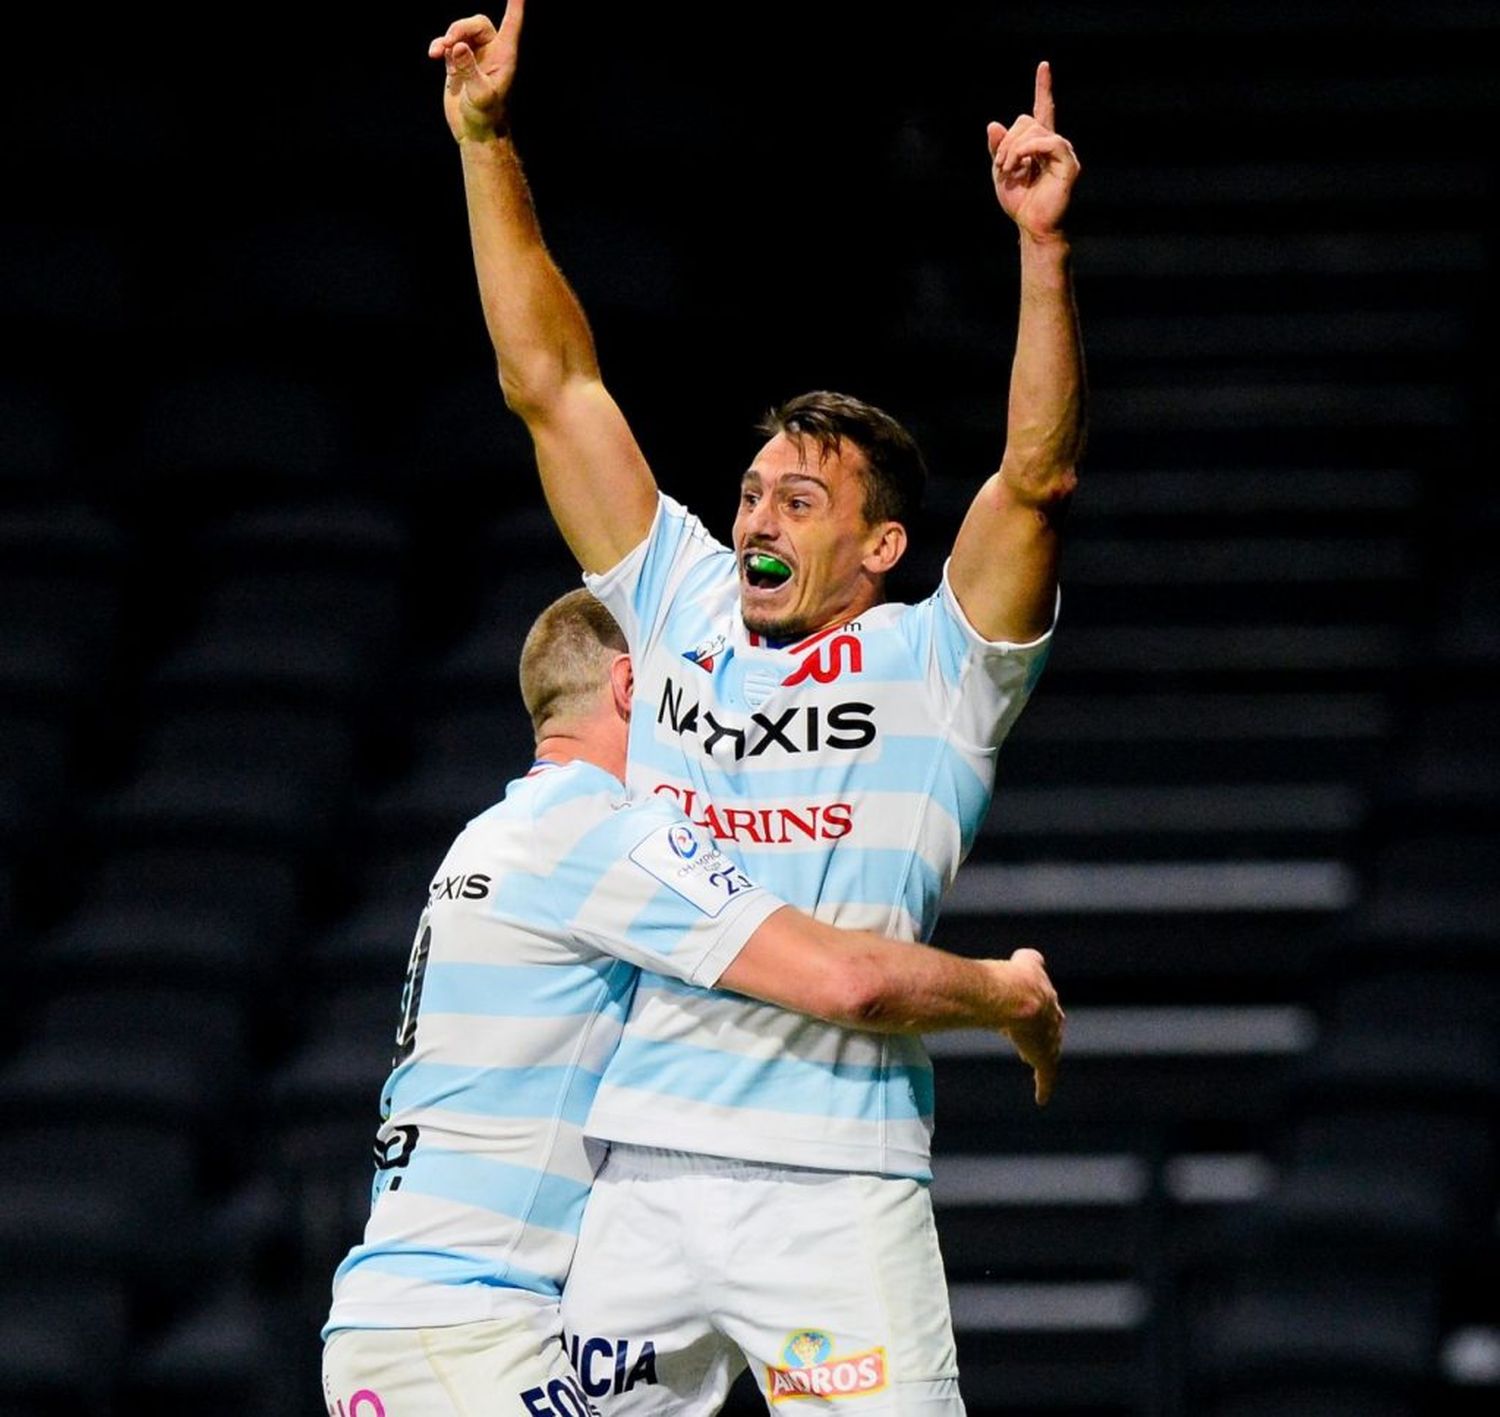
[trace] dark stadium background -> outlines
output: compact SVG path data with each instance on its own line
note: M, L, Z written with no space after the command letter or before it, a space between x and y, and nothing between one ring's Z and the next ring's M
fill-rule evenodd
M515 120L549 239L593 318L607 375L664 484L723 531L761 409L808 386L842 387L886 406L918 431L936 477L905 591L926 592L969 492L999 458L1016 289L1014 238L988 192L983 123L1028 108L1036 60L1054 62L1060 122L1086 166L1071 223L1092 386L1092 440L1065 565L1062 627L1048 675L1001 757L997 801L937 938L967 952L1041 944L1070 1011L1069 1049L1054 1107L1035 1114L1020 1067L974 1038L939 1040L937 1199L970 1411L1055 1417L1449 1417L1494 1410L1500 1386L1496 1180L1500 1085L1495 661L1500 651L1492 434L1498 10L1490 4L1231 3L608 8L533 0ZM500 404L473 286L458 169L424 46L453 16L429 3L371 15L316 5L158 18L78 12L31 21L7 43L6 210L0 230L0 922L7 943L0 1051L0 1414L318 1413L317 1340L331 1269L360 1227L376 1101L413 921L446 840L527 758L512 666L531 613L573 578L537 497L524 436Z

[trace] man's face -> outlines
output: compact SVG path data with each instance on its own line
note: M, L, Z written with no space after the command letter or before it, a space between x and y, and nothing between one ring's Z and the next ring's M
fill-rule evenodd
M742 479L740 502L732 531L738 561L743 619L748 629L776 641L789 641L855 616L880 599L885 565L880 549L894 524L868 524L864 515L863 453L845 441L834 455L821 457L816 441L777 435L761 449ZM765 563L768 556L780 565Z

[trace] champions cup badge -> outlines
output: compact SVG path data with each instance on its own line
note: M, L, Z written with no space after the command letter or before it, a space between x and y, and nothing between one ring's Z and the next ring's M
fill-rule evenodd
M887 1384L886 1354L883 1346L852 1355L831 1356L832 1340L827 1333L817 1330L802 1330L791 1335L783 1349L784 1367L767 1367L767 1390L770 1403L804 1397L835 1398L852 1397L883 1390Z

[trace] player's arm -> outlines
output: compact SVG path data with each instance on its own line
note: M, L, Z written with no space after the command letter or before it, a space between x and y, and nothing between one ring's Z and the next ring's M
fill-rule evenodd
M648 535L657 504L656 483L623 415L601 380L592 334L579 302L547 250L510 130L509 97L516 69L524 0L510 0L498 29L482 14L455 22L429 46L429 56L443 60L446 69L445 114L461 153L472 246L485 320L496 354L505 403L525 421L533 440L544 493L559 528L585 571L601 572L615 565Z
M1010 127L991 122L988 138L996 196L1019 230L1021 282L1019 324L1009 392L1005 449L1000 469L981 487L958 534L949 567L950 584L968 620L987 639L1025 642L1049 629L1054 611L1061 520L1075 486L1085 438L1085 377L1071 273L1071 252L1062 224L1080 166L1070 143L1055 132L1050 67L1044 62L1037 71L1034 113L1020 115Z
M718 980L716 986L849 1027L878 1032L921 1032L964 1027L987 1028L1005 1033L1034 1073L1036 1101L1043 1106L1051 1096L1059 1063L1064 1016L1040 954L1032 949L1019 949L1008 959L973 960L924 945L901 942L868 932L838 929L788 906L766 917Z

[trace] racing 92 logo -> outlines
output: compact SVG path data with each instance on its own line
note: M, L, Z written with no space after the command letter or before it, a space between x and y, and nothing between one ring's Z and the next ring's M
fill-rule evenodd
M798 669L782 681L785 686L795 686L811 679L820 684L830 684L845 673L856 674L862 672L862 648L860 639L845 632L816 647L801 663Z

